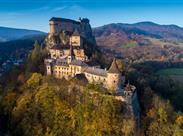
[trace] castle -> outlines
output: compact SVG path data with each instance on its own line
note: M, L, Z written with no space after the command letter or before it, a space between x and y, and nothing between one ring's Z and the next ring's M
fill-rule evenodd
M89 20L85 18L83 19L80 18L79 21L69 20L71 19L56 18L54 17L50 19L50 31L46 39L46 46L48 50L49 54L49 58L45 59L46 71L47 75L52 75L57 78L62 78L69 79L73 78L78 75L81 75L85 77L89 83L101 84L106 88L110 90L114 90L119 92L121 91L124 84L125 79L124 77L119 70L115 59L113 59L113 61L109 69L108 70L99 68L99 67L89 65L89 59L85 52L83 44L84 44L84 41L91 42L95 43L94 37L92 33L91 27L89 23Z
M136 87L129 84L125 85L125 78L120 72L116 63L116 59L114 57L112 64L108 70L99 68L98 66L90 66L90 56L86 54L86 50L83 45L88 44L94 48L96 44L95 39L92 33L91 27L88 19L79 19L79 21L69 20L71 19L57 18L54 17L50 19L50 31L47 36L45 40L46 47L48 51L49 56L45 60L46 71L47 75L55 76L53 77L58 78L64 78L67 80L77 77L84 77L89 83L100 84L105 88L114 92L115 99L124 102L128 105L128 109L134 116L137 122L139 122L140 113L140 109L137 96Z

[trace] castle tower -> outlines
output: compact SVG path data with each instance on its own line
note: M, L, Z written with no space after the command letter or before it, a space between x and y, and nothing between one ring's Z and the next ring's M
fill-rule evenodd
M50 29L50 34L57 34L58 32L58 20L57 19L53 17L53 19L52 17L49 21Z
M47 75L51 75L51 65L48 65L46 66L47 70Z
M51 64L51 60L47 59L45 59L46 71L47 75L52 75L52 69Z
M120 72L116 63L116 62L115 58L114 58L112 63L107 73L107 88L111 90L119 91L121 89L122 79L121 72Z
M74 54L71 44L70 47L69 53L67 58L67 62L70 63L71 63L74 58Z
M75 46L81 47L79 46L82 45L82 39L78 30L79 29L75 29L75 30L72 35L70 39L70 45Z
M129 83L129 81L124 90L124 93L125 97L129 97L130 96L131 97L133 93L133 91L132 87Z

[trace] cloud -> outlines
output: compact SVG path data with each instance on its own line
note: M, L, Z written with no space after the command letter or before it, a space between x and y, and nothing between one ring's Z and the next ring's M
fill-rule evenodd
M63 7L56 7L52 9L52 12L56 12L64 10L69 7L65 6L61 6Z
M83 8L81 6L77 5L73 5L68 8L71 10L81 10Z
M16 12L7 12L6 15L9 16L19 16L24 15L24 13Z
M15 23L16 22L15 19L3 19L5 20L0 20L0 25L11 24Z
M43 6L38 8L31 10L33 11L37 11L35 12L48 10L51 8L48 6Z
M75 4L76 5L71 5L56 7L52 8L50 11L54 12L58 12L67 10L67 12L73 11L71 12L76 11L78 11L84 9L80 6Z

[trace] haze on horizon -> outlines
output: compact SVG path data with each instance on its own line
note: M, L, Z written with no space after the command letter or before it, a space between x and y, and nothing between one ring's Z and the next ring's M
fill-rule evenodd
M34 0L9 0L3 1L5 0L0 0L0 18L1 16L0 25L1 26L19 28L31 29L44 31L48 33L49 29L48 21L52 16L76 19L80 17L86 17L90 19L92 27L100 26L111 23L133 23L145 21L149 21L154 22L160 24L173 24L178 25L183 27L183 15L182 17L183 9L183 1L179 0L99 0L92 0L94 1L86 0L38 0L40 1Z

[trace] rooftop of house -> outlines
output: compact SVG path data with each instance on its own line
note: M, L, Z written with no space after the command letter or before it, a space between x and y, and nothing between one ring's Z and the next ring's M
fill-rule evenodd
M113 59L113 61L108 71L108 73L120 73L120 72L116 63L116 59Z
M73 59L75 60L72 60L70 64L72 65L81 66L87 66L87 64L80 60Z
M67 57L65 58L64 58L60 59L62 58L54 60L52 59L45 59L45 63L46 65L50 65L52 62L52 65L57 66L64 66L69 67L69 65L82 66L86 67L87 66L88 66L86 63L80 60L73 59L70 64L67 62Z
M62 66L69 67L69 64L68 64L66 59L57 59L55 63L55 65Z
M87 67L85 70L86 73L88 73L100 76L107 76L107 71L103 69L92 67Z
M73 36L80 36L80 34L78 30L79 29L75 29L72 35Z

